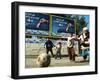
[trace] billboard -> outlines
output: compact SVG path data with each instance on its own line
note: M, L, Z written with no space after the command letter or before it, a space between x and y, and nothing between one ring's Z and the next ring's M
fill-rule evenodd
M74 20L70 20L63 17L56 16L52 16L52 34L58 35L59 34L64 33L62 34L66 33L64 34L68 33L72 33L75 34L75 29Z
M25 12L25 25L26 29L36 30L49 31L49 16L47 14L41 13Z

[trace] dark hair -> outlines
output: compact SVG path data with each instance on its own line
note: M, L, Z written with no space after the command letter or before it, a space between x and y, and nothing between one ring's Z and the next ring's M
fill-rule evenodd
M58 44L61 44L61 42L58 42Z

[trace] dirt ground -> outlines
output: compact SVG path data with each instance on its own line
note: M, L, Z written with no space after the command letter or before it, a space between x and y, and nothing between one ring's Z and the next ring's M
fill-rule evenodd
M37 56L41 53L45 53L45 51L46 51L44 46L41 44L26 44L26 49L25 53L26 51L25 55L26 59L25 57L25 67L28 68L36 68L37 66L36 62ZM49 67L55 67L60 66L58 67L65 66L80 66L89 65L89 63L88 59L85 61L83 61L83 57L81 56L77 56L75 59L77 60L74 62L70 62L69 59L67 52L66 48L67 49L66 44L65 46L63 45L62 49L62 53L61 51L63 57L61 58L63 59L59 59L51 58L51 62ZM53 50L54 56L56 52L56 48L54 46ZM66 56L63 56L64 55Z

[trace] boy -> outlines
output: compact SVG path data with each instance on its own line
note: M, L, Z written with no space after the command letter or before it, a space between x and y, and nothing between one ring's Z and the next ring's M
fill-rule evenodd
M58 42L56 46L57 51L56 52L55 58L56 60L58 56L61 60L61 49L62 47L61 42Z

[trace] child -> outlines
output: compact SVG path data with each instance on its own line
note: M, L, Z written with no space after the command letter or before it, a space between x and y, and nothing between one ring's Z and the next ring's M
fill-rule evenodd
M58 56L61 60L61 49L62 47L61 42L58 42L56 46L57 51L56 52L55 58L56 60Z

